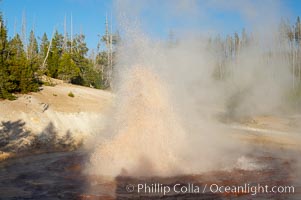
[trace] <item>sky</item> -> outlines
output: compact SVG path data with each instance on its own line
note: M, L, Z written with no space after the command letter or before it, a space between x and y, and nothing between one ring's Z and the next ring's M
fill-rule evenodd
M64 31L64 21L65 15L67 20L67 31L70 35L71 14L73 23L73 33L85 33L87 45L89 49L96 49L99 38L99 35L103 35L105 31L105 20L107 14L110 20L112 14L113 27L113 31L119 29L117 23L120 13L127 13L139 19L141 23L141 27L146 33L155 38L166 39L171 29L176 33L180 33L186 30L192 30L196 33L209 33L232 34L235 32L240 32L244 28L248 29L263 28L272 24L277 24L280 18L285 18L293 22L295 21L297 16L301 16L301 0L195 0L118 0L114 1L110 0L2 0L0 4L0 10L2 11L9 33L9 37L21 32L22 15L26 20L27 36L32 28L34 29L37 36L41 37L45 31L50 39L54 29L58 29L62 34Z

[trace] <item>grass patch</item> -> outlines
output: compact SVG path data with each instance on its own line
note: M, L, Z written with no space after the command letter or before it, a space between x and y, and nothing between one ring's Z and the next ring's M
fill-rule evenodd
M68 96L73 98L74 97L76 96L70 91L68 94Z

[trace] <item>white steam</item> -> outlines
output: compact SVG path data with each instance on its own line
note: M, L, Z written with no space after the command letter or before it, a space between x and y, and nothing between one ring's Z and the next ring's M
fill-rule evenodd
M283 107L285 93L290 90L292 75L284 57L274 54L268 62L263 58L269 49L278 48L275 41L279 37L275 35L266 40L266 34L254 35L254 42L241 50L239 55L235 61L228 64L228 78L224 80L216 80L214 75L219 58L208 50L208 37L196 33L194 27L188 28L178 36L178 41L172 48L164 42L152 39L141 30L144 22L139 20L141 10L149 12L147 5L141 1L116 1L116 10L122 31L122 41L118 48L117 63L115 67L113 90L116 94L115 103L112 109L112 119L105 130L113 136L104 142L100 141L91 158L89 173L113 177L120 174L146 176L160 175L165 176L193 173L199 173L206 170L223 169L240 166L245 169L256 169L256 164L249 160L241 159L236 164L237 159L249 152L248 146L232 138L218 120L218 115L225 114L241 117L278 112ZM183 7L179 7L174 1L166 1L162 6L168 10L158 9L158 16L165 16L163 22L168 23L167 15L177 18L181 17L190 10L197 19L203 18L207 21L209 16L204 13L198 13L195 9L196 1L187 1ZM258 15L264 14L248 10L240 9L239 2L238 7L250 20L254 24L253 18L258 23ZM207 8L219 8L215 1L203 1ZM210 33L215 28L207 27ZM272 11L266 16L274 16Z

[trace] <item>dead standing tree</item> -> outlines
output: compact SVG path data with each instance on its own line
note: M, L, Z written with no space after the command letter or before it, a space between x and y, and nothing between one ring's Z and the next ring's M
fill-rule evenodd
M22 18L21 34L21 38L23 45L25 53L26 51L27 53L27 42L26 27L26 16L25 11L23 11ZM28 57L27 58L28 60Z
M107 53L107 68L106 72L105 85L111 88L112 87L112 83L113 65L113 45L112 26L112 15L111 18L110 32L109 29L109 24L107 14L106 16L106 22L105 24L106 28L105 37Z
M46 55L44 59L41 68L40 66L40 71L45 72L46 70L46 62L50 52L52 44L52 42L55 32L56 28L54 28L51 39L50 40L50 41L47 51ZM46 81L50 83L51 85L52 83L51 78L47 76L46 77Z

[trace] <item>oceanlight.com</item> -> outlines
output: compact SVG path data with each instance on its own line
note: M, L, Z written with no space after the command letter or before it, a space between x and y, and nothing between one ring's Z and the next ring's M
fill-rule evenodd
M161 194L165 195L172 194L185 194L189 193L194 194L203 194L207 193L222 194L248 194L252 195L261 194L292 194L296 191L294 186L280 186L282 185L273 186L257 184L250 184L246 183L242 185L227 185L211 184L197 185L192 183L184 184L165 185L160 183L142 183L137 185L130 184L126 185L126 191L130 193L135 192L139 194Z

